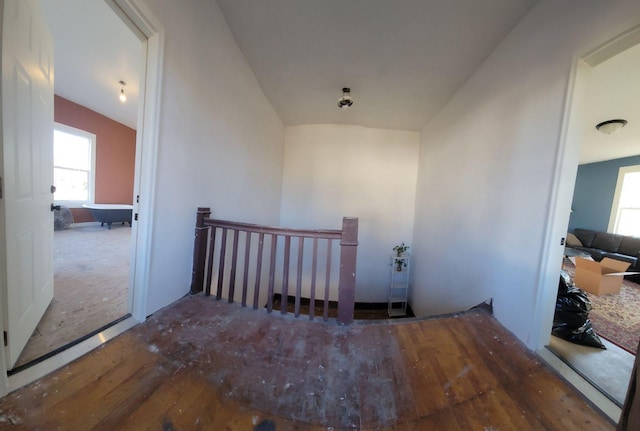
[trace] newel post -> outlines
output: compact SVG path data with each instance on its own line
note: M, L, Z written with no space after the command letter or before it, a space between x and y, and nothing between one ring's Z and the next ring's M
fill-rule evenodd
M338 313L337 322L342 325L347 325L353 322L355 299L356 261L357 256L358 234L358 218L348 217L344 217L343 221L341 242L339 287L338 298Z
M209 227L204 225L204 220L212 214L209 207L198 207L195 231L193 260L192 273L192 278L190 290L190 294L196 294L203 291L205 268L207 245L207 240Z

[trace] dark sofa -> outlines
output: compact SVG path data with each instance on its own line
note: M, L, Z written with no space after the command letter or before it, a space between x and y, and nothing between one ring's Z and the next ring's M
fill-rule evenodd
M640 272L640 238L609 233L585 229L576 228L573 232L578 241L569 237L567 240L567 247L570 248L583 251L590 254L594 260L599 261L606 257L631 263L631 265L627 271L636 271ZM636 275L626 277L637 281L640 277Z

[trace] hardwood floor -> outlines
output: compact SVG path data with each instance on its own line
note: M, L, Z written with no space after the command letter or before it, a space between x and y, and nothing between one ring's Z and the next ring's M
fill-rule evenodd
M410 319L361 323L346 327L254 311L200 296L181 299L95 351L35 383L14 392L0 400L0 429L12 423L11 430L161 430L349 430L614 430L614 425L587 404L582 397L538 360L488 314L480 310L433 320Z
M131 246L131 230L128 226L116 225L110 230L97 224L76 224L72 229L54 232L54 297L15 365L20 366L78 339L126 315L129 278L129 258Z

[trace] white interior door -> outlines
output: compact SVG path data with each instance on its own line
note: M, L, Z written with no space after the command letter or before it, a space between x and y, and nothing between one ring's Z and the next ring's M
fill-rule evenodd
M53 175L52 145L53 111L53 40L42 18L37 0L4 0L2 50L2 107L3 195L1 201L3 211L6 249L4 266L6 293L5 326L8 344L5 349L7 365L12 368L53 297L53 216L51 212Z

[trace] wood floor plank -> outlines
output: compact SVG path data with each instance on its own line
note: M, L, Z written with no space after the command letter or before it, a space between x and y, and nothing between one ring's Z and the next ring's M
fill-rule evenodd
M453 411L461 429L468 430L478 429L479 430L497 430L501 429L525 431L530 430L538 430L547 429L535 418L530 416L520 410L518 404L514 402L501 390L494 391L492 390L481 394L474 398L469 399L457 405Z
M445 392L442 388L446 381L438 365L434 354L424 350L415 335L420 332L419 325L414 324L409 327L395 327L399 343L399 347L403 360L403 368L410 384L406 390L412 394L413 413L419 418L440 411L450 405Z
M435 430L458 431L466 431L466 429L461 428L454 414L452 409L447 408L447 409L439 411L424 417L412 418L409 422L397 424L394 430L399 431Z
M198 295L180 300L99 349L39 381L0 399L0 425L13 422L12 429L119 430L250 430L262 421L273 421L277 430L427 430L511 429L524 430L612 430L615 426L584 401L582 397L556 376L485 311L474 311L439 319L413 319L339 327L332 322L310 322L243 308Z
M120 419L138 404L151 395L167 376L168 372L165 368L150 364L137 364L137 367L124 363L122 367L114 367L100 379L92 382L65 399L48 409L43 409L44 416L52 426L56 424L63 424L71 429L80 429L84 427L91 429L114 429ZM90 417L86 417L85 409L94 406L101 406L95 410Z
M518 384L519 393L514 390L517 388L511 388L510 393L514 393L514 398L519 399L521 404L526 406L527 410L533 412L540 421L548 428L560 426L565 430L600 430L604 426L598 418L594 418L589 414L590 406L578 398L570 395L572 391L549 370L542 368L540 370L524 377Z
M225 404L206 382L201 374L193 371L179 370L164 382L152 397L138 407L135 411L119 424L119 429L126 430L156 430L170 427L176 430L222 429L233 424L240 429L251 429L253 416L250 411L243 412L230 400Z

